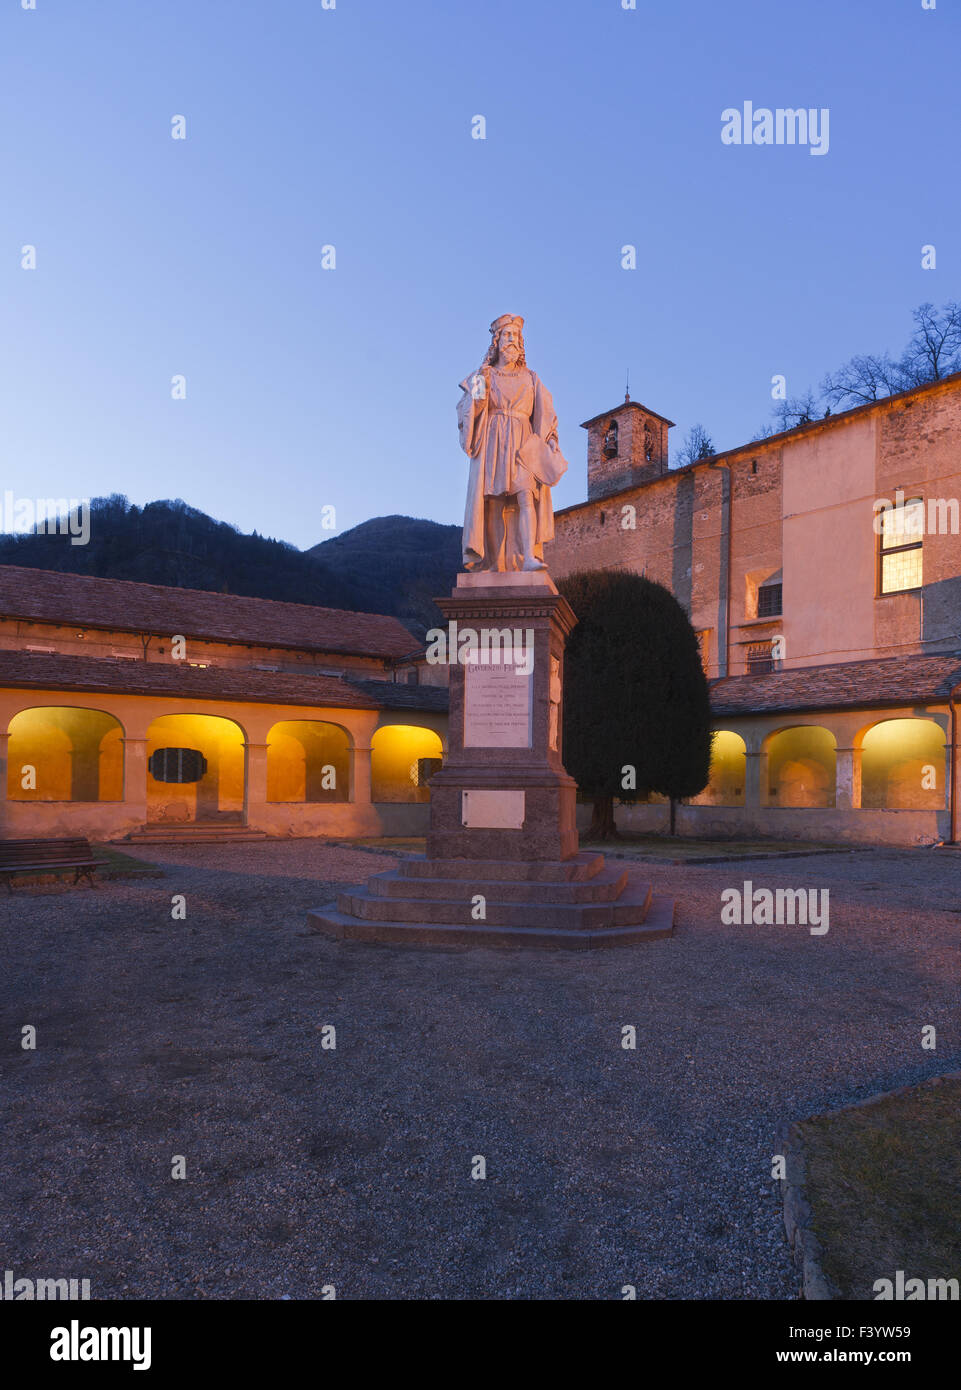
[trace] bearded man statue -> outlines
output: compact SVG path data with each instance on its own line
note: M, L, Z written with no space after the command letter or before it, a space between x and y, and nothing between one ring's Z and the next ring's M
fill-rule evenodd
M555 535L551 490L569 466L557 446L557 420L550 394L525 361L522 317L506 314L490 324L491 344L480 368L460 383L463 394L457 408L460 444L471 460L463 535L464 569L495 571L544 571L543 545Z

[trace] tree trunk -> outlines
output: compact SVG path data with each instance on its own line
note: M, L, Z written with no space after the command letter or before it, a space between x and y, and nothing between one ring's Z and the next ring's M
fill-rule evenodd
M587 838L591 840L606 840L619 838L614 817L614 797L600 797L593 800L592 817Z
M673 795L670 799L670 830L669 832L672 837L676 835L676 801Z

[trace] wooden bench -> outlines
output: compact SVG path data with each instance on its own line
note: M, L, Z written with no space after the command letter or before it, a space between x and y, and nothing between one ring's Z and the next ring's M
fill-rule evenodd
M12 877L17 874L40 873L58 873L73 870L75 884L85 875L93 888L93 874L96 868L110 861L94 858L88 840L80 838L62 839L38 839L0 840L0 876L4 877L8 891L12 893Z

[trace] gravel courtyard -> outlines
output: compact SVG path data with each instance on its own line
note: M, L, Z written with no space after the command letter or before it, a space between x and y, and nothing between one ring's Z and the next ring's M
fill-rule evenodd
M794 1299L798 1291L770 1170L777 1124L961 1065L961 855L947 851L880 851L699 866L640 866L678 905L675 938L608 952L576 953L408 948L331 942L306 928L305 910L394 863L389 857L302 841L137 849L167 871L163 879L20 890L0 905L3 1179L0 1185L0 1275L90 1278L93 1298L316 1298L331 1283L338 1298L619 1298L626 1283L642 1298ZM749 879L757 886L830 888L830 932L818 937L803 927L722 926L719 894ZM921 1027L936 1024L938 1052L921 1051ZM336 1025L336 1051L321 1048L322 1025ZM186 895L186 920L171 919L172 895ZM25 1024L38 1028L36 1051L20 1048ZM637 1027L636 1051L621 1048L621 1028ZM486 1180L471 1180L473 1156L486 1157ZM186 1158L186 1179L170 1177L174 1155Z

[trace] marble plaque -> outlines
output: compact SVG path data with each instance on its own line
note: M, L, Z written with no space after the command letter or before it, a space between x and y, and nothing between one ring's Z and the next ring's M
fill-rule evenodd
M493 664L467 663L464 669L464 747L491 748L530 748L532 744L532 708L533 672L523 674L512 664Z
M468 828L522 829L525 815L525 792L521 790L463 790L462 795L462 824Z

